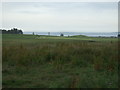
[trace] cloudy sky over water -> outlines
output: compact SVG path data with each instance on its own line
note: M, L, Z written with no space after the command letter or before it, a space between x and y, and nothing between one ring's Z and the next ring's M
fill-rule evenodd
M38 32L117 32L118 30L118 3L116 2L73 2L3 2L2 5L2 28L7 29L9 29L15 27L22 29L24 30L22 31L29 32L33 31Z

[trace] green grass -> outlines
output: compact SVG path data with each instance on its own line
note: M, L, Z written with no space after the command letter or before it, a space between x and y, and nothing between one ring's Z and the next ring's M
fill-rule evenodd
M97 38L82 36L75 36L63 37L53 36L25 35L18 35L4 34L2 37L2 45L3 71L2 69L3 75L3 88L118 88L118 39L116 38Z

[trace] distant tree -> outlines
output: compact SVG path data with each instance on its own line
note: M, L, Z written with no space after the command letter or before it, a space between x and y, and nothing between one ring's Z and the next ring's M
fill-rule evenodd
M31 34L35 35L34 32Z
M3 29L2 32L2 34L23 34L22 30L16 29L18 28L14 28L10 30L8 30L8 31Z
M17 28L13 28L12 30L11 28L11 32L14 34L17 34L17 30L19 30Z
M4 34L8 32L6 30L2 30L2 34Z
M50 32L48 32L49 37L50 36Z
M120 34L118 34L119 39L120 38Z
M18 30L18 34L23 34L22 30Z
M0 34L2 34L2 29L0 29Z
M60 36L64 36L63 32L62 34L61 32Z

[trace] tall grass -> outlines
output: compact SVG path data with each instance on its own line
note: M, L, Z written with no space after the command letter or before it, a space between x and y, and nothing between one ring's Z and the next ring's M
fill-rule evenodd
M116 81L117 75L116 74L118 70L118 42L105 42L99 41L93 42L83 41L63 40L58 41L50 40L40 41L42 40L35 40L33 41L34 38L30 39L19 39L15 38L12 42L8 39L3 39L2 58L3 62L3 82L4 80L3 86L7 87L19 87L19 85L23 86L24 88L23 81L24 83L28 82L30 84L26 84L27 87L36 87L34 86L40 87L44 86L45 87L67 87L71 88L80 87L116 87L117 79ZM16 84L16 86L15 86L11 83L15 83L15 79L17 79ZM20 77L21 76L25 79L23 80L21 81ZM110 83L114 84L112 85L114 86L107 85ZM30 77L27 80L26 78ZM31 83L34 82L35 84Z
M117 46L116 48L115 43L113 44L104 44L104 42L102 47L99 47L97 44L99 43L94 44L86 42L79 43L67 43L63 42L65 43L53 43L55 44L46 43L45 45L35 46L31 48L29 48L25 46L22 44L18 45L14 47L10 46L6 47L3 46L3 63L5 62L9 62L9 64L16 65L27 66L25 67L32 65L39 65L44 63L50 63L56 66L56 67L68 63L74 66L86 67L92 65L95 67L93 68L97 70L102 69L109 69L114 70L117 64L118 53L117 52Z

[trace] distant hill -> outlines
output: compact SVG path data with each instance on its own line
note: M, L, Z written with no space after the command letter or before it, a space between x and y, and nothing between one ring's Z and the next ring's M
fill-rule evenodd
M89 36L81 35L75 35L73 36L68 36L71 37L79 37L77 38L83 37L87 37Z

